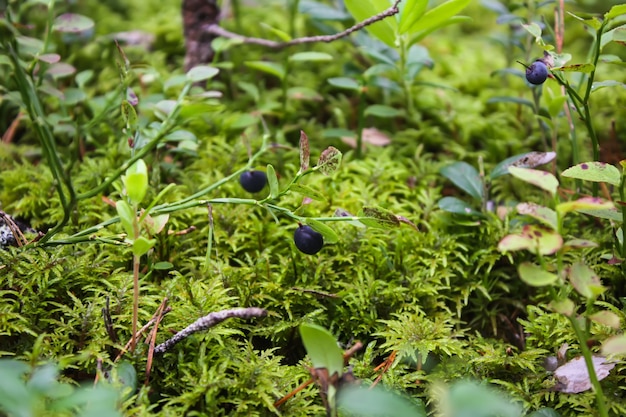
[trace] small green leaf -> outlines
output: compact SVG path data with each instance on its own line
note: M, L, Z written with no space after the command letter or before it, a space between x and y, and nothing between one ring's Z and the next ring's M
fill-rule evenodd
M322 193L307 186L300 184L292 184L289 189L291 191L296 192L317 201L327 201L326 197Z
M333 229L321 222L314 219L307 218L304 222L308 225L314 230L321 234L322 234L325 243L334 243L338 242L339 238Z
M492 97L487 100L487 103L491 104L492 103L506 102L511 103L522 105L529 107L530 109L534 109L534 104L531 100L516 97L500 96L498 97Z
M371 227L384 228L384 229L396 227L400 225L400 221L396 215L388 210L378 207L373 207L363 207L358 216L361 217L360 221L367 226Z
M541 408L527 415L526 417L561 417L561 415L553 409L551 408Z
M315 169L320 171L323 175L329 175L337 170L341 163L342 157L342 153L337 149L329 145L321 154Z
M392 118L406 115L403 110L396 109L392 107L384 105L375 104L367 107L364 112L366 116L370 115L379 117L384 118Z
M511 234L504 237L498 244L498 250L502 252L525 250L543 255L548 255L553 254L561 248L563 244L563 238L554 230L536 225L526 225L520 234Z
M519 203L516 208L518 212L523 215L527 215L532 217L538 220L544 224L555 230L557 229L557 213L553 210L549 208L533 203Z
M524 262L518 267L518 272L522 281L531 286L538 287L547 286L555 283L558 279L557 275L544 270L544 269L532 263Z
M128 129L134 130L137 125L137 114L134 107L126 100L122 100L121 109L122 116L126 125Z
M350 13L358 22L363 21L372 17L388 8L390 4L388 0L344 0L344 4ZM384 43L393 48L396 38L395 32L397 27L397 21L393 18L387 18L365 27L369 33Z
M586 63L584 64L575 64L553 68L552 70L555 71L574 72L591 73L595 68L594 64Z
M451 181L458 187L473 197L478 200L482 200L483 196L483 182L477 170L472 166L464 162L457 162L453 164L445 167L440 170L441 175L447 178Z
M331 61L334 59L333 56L327 53L311 51L303 52L296 53L292 55L288 58L290 62L316 62Z
M603 355L622 355L626 354L626 335L617 335L619 336L614 336L604 341L602 345L601 351Z
M452 213L464 215L477 216L482 216L481 212L477 211L465 202L455 197L444 197L438 201L438 207L443 210Z
M64 33L77 33L86 31L92 29L94 26L94 21L88 17L82 15L70 13L66 13L57 17L54 21L53 26L53 30Z
M617 208L613 207L609 209L602 209L598 210L592 209L586 209L578 208L576 211L580 213L586 214L591 216L621 222L623 221L622 213Z
M204 65L200 65L190 69L186 74L187 79L192 82L197 82L206 80L215 77L219 73L219 69L210 66Z
M147 192L148 184L147 166L143 160L140 159L127 169L126 174L123 179L126 192L132 203L137 205L141 203Z
M279 192L279 185L277 176L274 167L270 164L268 164L266 169L266 173L269 186L270 190L270 194L271 198L275 198L278 196Z
M141 256L147 253L156 243L156 239L148 239L142 236L138 236L133 242L132 247L132 251L135 256Z
M626 4L618 4L611 7L611 8L604 16L607 21L626 14Z
M361 85L355 80L351 78L345 77L337 77L328 79L328 83L336 87L357 91L361 90Z
M429 1L427 0L408 0L400 3L401 9L399 28L399 33L402 34L406 33L407 31L421 19L426 11Z
M338 398L338 404L341 409L347 411L351 415L362 417L379 417L383 416L404 417L427 417L427 414L423 406L419 406L413 402L395 392L388 391L379 387L366 387L353 384L348 384L339 391Z
M594 82L592 85L592 90L590 91L594 92L603 88L610 87L618 86L624 88L626 88L626 84L623 83L615 80L606 80L604 81L598 82Z
M610 201L606 201L600 198L596 197L584 197L577 200L561 203L556 206L556 211L562 215L573 211L586 210L608 210L614 208L614 204Z
M299 326L299 331L305 348L314 368L324 368L328 370L329 377L335 374L340 377L343 373L344 362L343 357L343 352L339 347L336 339L329 331L318 325L308 323L304 323Z
M589 316L589 319L595 322L612 328L617 330L620 328L621 322L619 316L612 312L604 310L605 311L599 311Z
M555 195L559 184L557 179L550 173L545 171L514 167L510 166L508 170L510 174L517 178L534 185L549 192L553 195Z
M264 72L268 74L273 75L282 80L286 77L286 72L283 66L277 63L272 62L258 61L248 61L244 63L249 68Z
M171 263L166 261L162 261L154 264L153 265L153 269L158 270L168 270L173 268L175 266Z
M618 169L614 166L610 164L602 162L584 162L569 168L562 172L561 176L572 178L596 182L606 182L618 186L620 183L621 175Z
M607 289L601 284L600 278L594 273L594 271L582 262L577 262L568 269L568 278L577 292L586 298L591 299L595 299Z
M134 223L136 220L136 214L127 202L122 200L116 202L116 210L120 219L121 224L129 239L134 239Z
M429 10L406 29L406 32L413 34L419 32L429 32L439 28L445 26L447 22L464 9L472 0L449 0Z
M542 29L541 28L538 24L533 22L534 23L526 24L522 24L522 27L535 38L541 38L542 33Z
M565 316L569 317L573 315L575 311L575 305L573 301L567 298L561 300L554 300L549 303L549 307L554 311Z
M626 40L626 25L621 25L604 33L601 38L600 47L601 51L609 42L615 42L623 45Z

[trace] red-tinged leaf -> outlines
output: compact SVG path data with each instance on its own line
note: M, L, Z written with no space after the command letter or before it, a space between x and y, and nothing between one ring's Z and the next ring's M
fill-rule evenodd
M562 176L576 179L580 179L595 182L605 182L617 186L619 186L621 178L621 174L617 168L610 164L602 162L585 162L569 168L562 172Z
M303 172L309 168L310 156L309 142L308 137L302 129L300 132L299 150L300 158L300 171Z
M557 215L555 211L549 208L533 203L519 203L516 208L519 214L526 215L530 216L538 220L544 224L556 230L557 228Z
M561 203L556 206L556 211L562 215L573 211L586 210L609 210L615 207L612 202L603 200L603 199L595 197L584 197L577 200Z
M537 225L526 225L520 234L513 234L506 236L499 242L498 249L503 252L522 250L527 250L531 252L546 255L553 254L561 248L563 244L563 239L556 231Z

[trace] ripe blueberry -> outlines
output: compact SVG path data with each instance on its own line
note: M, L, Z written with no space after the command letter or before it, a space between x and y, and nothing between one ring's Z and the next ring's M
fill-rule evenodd
M267 177L264 171L246 171L241 174L239 181L242 187L247 191L251 193L255 193L261 191L265 186L267 182Z
M535 60L531 65L526 68L526 78L528 82L534 85L538 85L543 84L546 80L548 76L548 68L546 64L539 60Z
M295 230L294 235L294 242L297 248L303 253L311 255L315 254L321 250L324 244L323 237L321 234L313 230L310 226L306 225L299 225L299 227Z

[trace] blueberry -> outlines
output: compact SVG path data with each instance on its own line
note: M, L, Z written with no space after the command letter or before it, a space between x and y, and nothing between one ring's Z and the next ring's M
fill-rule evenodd
M311 255L315 254L321 250L324 244L323 237L321 234L313 230L310 226L305 225L301 225L294 231L294 242L297 248L303 253Z
M526 68L526 78L528 82L534 85L538 85L543 84L546 80L548 76L548 68L545 63L539 60L535 60L531 65Z
M255 193L261 191L265 186L267 182L267 177L264 171L252 171L247 171L241 174L239 181L242 187L247 191L251 193Z

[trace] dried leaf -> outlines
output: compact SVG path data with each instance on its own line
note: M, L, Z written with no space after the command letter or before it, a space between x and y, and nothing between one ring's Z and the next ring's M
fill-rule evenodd
M564 365L557 368L554 374L560 383L554 388L558 391L565 393L580 393L588 390L592 387L584 357L580 356L571 360ZM595 371L599 380L606 378L611 370L615 367L615 363L606 363L606 357L602 356L593 356L592 359Z

